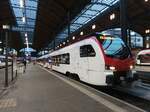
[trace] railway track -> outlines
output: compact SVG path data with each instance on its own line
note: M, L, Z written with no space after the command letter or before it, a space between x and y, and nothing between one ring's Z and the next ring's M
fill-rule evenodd
M101 89L99 87L98 91L99 90L110 95L119 99L127 102L140 108L147 111L148 112L150 112L150 106L149 108L150 104L150 101L139 97L137 96L131 95L133 94L126 93L122 91L115 89L111 88L107 89L103 89L105 88Z
M83 82L79 82L82 83L95 89L109 95L126 102L142 109L148 112L150 112L150 85L148 84L143 83L139 81L140 82L136 81L138 82L135 82L135 84L133 84L126 86L119 86L109 87L111 86L106 87L94 86Z
M148 84L147 84L140 82L134 82L136 83L131 85L125 86L120 86L108 87L110 86L106 87L94 86L80 81L80 83L82 83L95 89L109 95L126 102L142 109L148 112L150 112L150 85Z
M90 86L100 91L110 95L114 97L129 103L130 104L131 104L140 108L148 112L150 112L150 85L145 84L141 85L141 88L143 88L147 90L147 93L149 90L149 94L148 98L149 97L147 100L146 95L144 99L143 97L145 93L144 91L142 96L142 90L144 89L141 89L141 92L137 93L139 92L131 92L130 89L132 88L128 89L127 89L123 87L112 87L114 88L110 87L100 87Z
M109 87L109 86L107 87L95 86L85 83L81 81L77 81L80 83L84 84L93 88L97 90L105 93L109 95L119 99L133 105L142 109L148 112L150 112L150 90L150 85L148 84L147 84L140 82L136 82L136 83L129 86L121 86ZM149 96L146 96L149 98L143 97L144 95L149 95ZM54 71L54 72L62 75L62 74L58 72ZM134 91L135 88L139 88L138 89ZM67 77L68 76L64 75L63 76ZM147 91L147 94L144 92ZM144 90L146 91L143 91Z

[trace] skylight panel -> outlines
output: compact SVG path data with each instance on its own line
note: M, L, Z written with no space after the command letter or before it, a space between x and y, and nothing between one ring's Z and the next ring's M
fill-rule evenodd
M71 25L70 28L72 30L74 30L79 29L77 28L81 26L77 25Z
M103 10L106 6L101 5L97 4L94 4L90 9L94 10L98 10L99 11Z
M30 25L34 26L35 24L35 22L27 21L27 24Z
M22 21L17 21L17 23L22 25Z
M90 15L94 15L97 14L98 10L97 9L97 13L96 11L87 10L84 14Z
M37 7L37 2L28 0L26 2L27 7L28 6L33 7Z
M33 22L27 22L29 23L27 24L31 23L32 26L34 21L35 22L37 8L37 4L38 0L25 0L25 7L23 8L20 7L20 0L10 0L11 2L12 8L13 6L14 13L16 17L17 19L17 17L21 17L26 16L26 19L30 18L34 20ZM17 23L19 24L21 24L19 23L24 24L22 23L21 22L18 18L17 21L18 19Z
M78 18L75 22L76 23L80 23L81 24L87 21L88 19L89 18L82 17Z
M101 0L102 3L108 4L112 5L112 1L113 2L117 0Z
M77 28L83 25L84 24L75 23L73 24L71 24L71 26Z
M17 18L18 17L22 17L23 16L22 11L21 9L17 8L16 9L15 7L14 12Z
M84 25L86 24L93 19L105 11L113 5L117 3L119 0L91 0L91 4L90 4L85 7L86 8L82 10L80 14L78 14L78 15L75 19L71 21L70 28L70 32L72 33L79 29L80 28ZM67 27L61 32L64 32L64 30L67 31L66 29L68 29L68 27ZM58 34L56 38L57 38L61 35ZM65 38L69 35L66 33L66 37Z
M13 26L13 30L16 31L20 31L22 35L23 40L26 40L24 39L25 37L25 33L27 33L28 35L28 40L32 43L31 41L33 37L33 33L35 26L35 22L36 18L37 8L38 0L21 0L23 1L19 0L10 0L10 4L13 9L14 13L15 17L16 15L17 26ZM30 33L32 34L29 35L29 33Z
M36 11L27 10L26 13L28 18L29 17L35 19L36 15Z

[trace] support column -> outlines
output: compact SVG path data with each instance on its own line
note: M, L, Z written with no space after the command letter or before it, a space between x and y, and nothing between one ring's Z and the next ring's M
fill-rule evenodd
M11 71L12 79L11 79L13 82L14 78L14 65L13 56L12 58L12 62Z
M3 56L4 50L4 37L3 39L4 35L4 31L2 30L0 30L0 36L2 44L1 42L0 46L2 49L1 53Z
M67 16L68 22L68 38L70 35L70 11L68 11L68 18Z
M56 38L54 38L54 43L53 41L54 44L53 49L55 52L56 42Z
M147 36L144 36L143 39L143 49L147 48L146 47L146 42Z
M128 44L127 41L128 43L127 34L127 26L128 28L127 23L127 10L126 12L127 8L127 0L120 0L120 20L121 32L121 36L125 43Z
M132 30L128 29L128 44L130 48L132 47L131 44L131 31Z
M5 87L8 87L8 31L6 31L5 36L6 34L5 39L5 53L6 51L5 58Z

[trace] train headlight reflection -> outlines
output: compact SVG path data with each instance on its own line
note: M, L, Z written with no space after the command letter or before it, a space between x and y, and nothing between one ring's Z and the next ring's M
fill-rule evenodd
M111 70L115 70L115 67L111 66L108 68Z
M130 69L133 69L133 65L130 65Z

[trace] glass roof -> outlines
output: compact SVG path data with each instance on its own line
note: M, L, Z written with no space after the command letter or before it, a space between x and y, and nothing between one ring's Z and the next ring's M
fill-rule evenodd
M80 14L78 14L78 15L75 19L71 21L70 28L70 33L72 33L76 31L76 30L80 28L84 25L88 23L90 21L96 17L100 14L102 13L113 5L117 3L120 0L91 0L91 3L85 7L86 8L82 10ZM66 38L68 35L68 28L66 27L62 32L58 34L56 38Z
M27 40L25 39L25 35L26 33L26 37L27 39L28 37L28 41L31 42L32 42L34 27L35 29L35 23L37 10L38 0L10 0L11 6L14 12L15 18L16 16L17 26L13 26L13 28L12 29L16 31L20 31L23 39L25 40L23 41Z

